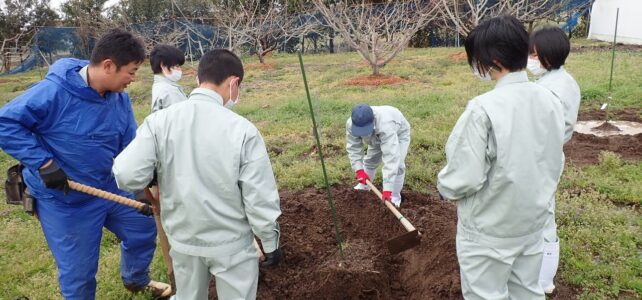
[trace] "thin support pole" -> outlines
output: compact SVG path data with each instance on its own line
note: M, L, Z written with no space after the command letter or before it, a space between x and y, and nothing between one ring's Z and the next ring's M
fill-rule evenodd
M337 219L337 215L328 179L326 168L324 161L320 139L318 131L314 112L311 99L306 75L301 52L298 52L298 56L299 60L305 88L307 98L312 121L314 136L315 136L318 152L322 167L324 179L328 200L329 205L331 209L332 217L335 230L335 234L341 258L344 259L344 255L341 234L339 224Z
M612 55L611 68L609 84L609 93L611 93L612 89L612 83L614 66L615 52L616 42L617 32L619 17L619 8L617 8L616 16L615 29L613 42L612 49Z

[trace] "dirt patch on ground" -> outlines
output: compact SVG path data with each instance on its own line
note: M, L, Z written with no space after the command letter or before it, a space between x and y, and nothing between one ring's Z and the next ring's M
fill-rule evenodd
M612 51L612 44L603 44L601 45L580 45L572 48L571 52L576 53L590 52L597 51ZM616 45L616 51L635 52L642 52L642 45L630 45L618 43Z
M401 84L409 82L409 81L400 77L391 75L369 75L365 76L361 76L349 80L344 83L348 85L361 86L376 86L397 84Z
M623 135L604 137L599 137L587 134L581 134L576 132L568 143L564 147L564 152L566 156L566 160L580 166L595 164L599 162L599 154L603 151L610 151L619 154L624 160L633 161L639 161L642 157L642 134L632 136L628 135Z
M564 147L566 159L577 165L582 166L599 163L599 152L606 151L610 151L621 155L624 160L633 161L639 161L642 157L642 134L632 135L617 135L605 137L599 137L588 134L583 134L575 132L572 138ZM642 121L638 109L627 109L609 112L611 120L621 120L625 121L638 122ZM599 110L595 111L580 112L578 119L584 121L605 119L605 112Z
M248 70L247 71L255 69L264 70L268 70L275 69L275 65L271 63L251 63L253 64L248 64L244 65L244 70Z
M337 145L331 144L323 144L322 147L324 157L332 157L340 155L345 151L343 147ZM304 154L304 156L311 157L318 157L318 152L316 144L311 146L309 150Z
M457 62L467 60L467 56L466 52L459 52L449 55L449 58L452 60Z
M628 121L635 122L642 122L642 119L640 115L640 109L628 108L629 109L617 110L609 110L610 120ZM578 120L582 121L599 120L605 120L606 116L606 112L602 110L594 110L592 111L584 111L580 112L578 116Z
M332 187L345 245L345 260L340 259L334 236L330 210L327 203L325 191L311 188L299 191L280 191L283 214L280 221L282 233L281 244L286 257L283 264L274 269L262 271L259 281L258 299L462 299L455 245L456 223L456 209L454 205L438 200L434 196L412 192L404 193L405 199L401 211L423 235L422 244L415 248L396 255L389 254L384 242L405 232L402 226L384 206L378 203L373 193L364 191L355 191L350 187ZM551 299L572 299L572 295L578 295L577 291L560 284L558 295ZM210 299L217 299L213 282L210 288Z

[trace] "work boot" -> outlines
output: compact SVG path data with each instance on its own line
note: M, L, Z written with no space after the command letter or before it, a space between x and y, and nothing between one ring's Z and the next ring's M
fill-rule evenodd
M141 288L137 288L125 285L125 288L130 291L136 293L136 292L147 291L151 292L152 296L156 299L160 298L161 299L166 299L172 295L173 291L170 285L162 282L151 280L146 286Z
M399 208L402 202L402 197L392 197L391 202L398 208Z
M172 295L172 289L170 285L165 283L152 280L148 283L146 289L150 291L155 298L164 298L168 297Z

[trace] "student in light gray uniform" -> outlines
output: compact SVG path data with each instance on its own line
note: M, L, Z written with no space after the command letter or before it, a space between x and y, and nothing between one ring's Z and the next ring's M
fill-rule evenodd
M438 173L438 188L443 197L457 203L458 217L456 245L461 277L462 293L465 299L545 299L544 292L538 281L543 249L542 233L561 172L563 157L563 110L560 101L542 86L530 82L525 71L528 53L528 35L522 24L510 15L485 20L471 32L465 43L469 64L480 79L497 81L494 89L471 100L455 125L446 145L447 165Z
M365 180L374 180L376 168L383 160L383 201L390 201L399 208L401 201L401 191L403 187L406 167L405 160L410 143L410 125L403 115L398 109L391 106L370 106L366 104L358 104L352 108L352 114L346 124L346 136L347 142L346 147L352 168L356 173L356 178L359 182L354 189L361 190L369 190ZM364 158L364 144L367 144L367 151Z
M150 54L150 63L154 76L154 82L152 86L152 94L151 111L152 113L168 107L173 104L186 100L187 98L181 87L178 83L182 76L182 71L181 67L185 61L184 53L179 49L173 46L161 44L154 47Z
M552 92L562 103L564 110L564 119L565 123L564 138L565 143L571 139L577 119L581 98L579 85L563 66L570 51L570 42L564 31L557 27L546 27L533 33L530 38L528 63L527 68L534 76L541 76L536 82ZM559 263L559 241L555 219L555 197L553 201L544 232L544 252L540 277L540 283L546 293L552 293L555 287L553 282Z
M207 299L210 274L215 275L218 299L256 299L259 266L258 255L253 243L255 234L260 239L267 259L262 265L271 266L278 264L281 257L279 242L280 230L276 219L281 215L278 192L269 157L262 138L256 127L246 119L224 107L225 103L238 97L239 86L244 74L241 62L231 51L219 49L208 52L201 59L198 71L200 86L192 91L189 100L178 103L148 116L138 129L136 138L115 160L113 171L120 188L131 190L142 189L151 181L154 169L158 171L161 201L161 222L170 243L177 288L176 300Z

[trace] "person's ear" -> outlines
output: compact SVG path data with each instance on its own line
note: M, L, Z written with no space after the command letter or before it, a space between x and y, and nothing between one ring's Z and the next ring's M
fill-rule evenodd
M161 70L161 72L164 74L171 74L170 70L167 66L162 63L160 64Z
M115 63L110 59L106 59L101 62L102 68L105 74L110 75L116 73L117 67Z

